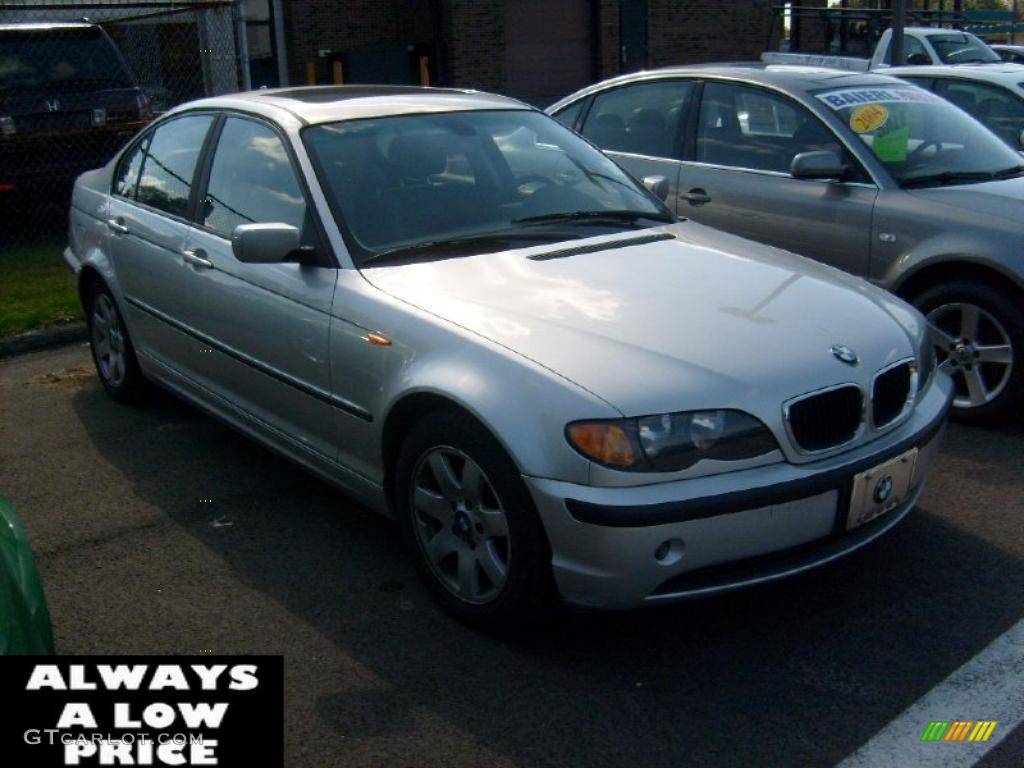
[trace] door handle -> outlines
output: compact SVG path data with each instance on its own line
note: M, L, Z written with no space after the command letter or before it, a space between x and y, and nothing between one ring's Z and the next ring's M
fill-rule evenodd
M129 234L129 228L116 219L112 218L106 221L107 227L113 232L120 234Z
M206 254L202 249L196 249L194 250L183 250L182 255L183 259L186 263L196 267L205 268L214 268L213 262L205 258Z
M711 198L704 189L698 188L693 188L687 192L680 194L681 198L686 200L693 206L699 206L711 202Z

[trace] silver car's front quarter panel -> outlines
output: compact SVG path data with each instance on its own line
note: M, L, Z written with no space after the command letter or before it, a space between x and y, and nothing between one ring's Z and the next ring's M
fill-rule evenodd
M907 422L878 441L830 458L801 466L783 462L752 469L687 480L622 488L585 486L539 478L526 478L552 544L554 576L565 601L589 607L619 608L706 595L786 576L820 565L856 549L888 530L912 509L920 493L939 442L952 391L950 379L938 375ZM851 532L844 531L852 478L857 474L913 449L918 448L909 497L897 508ZM670 541L668 556L658 560L656 551ZM715 568L737 563L735 568Z
M524 474L588 482L590 463L570 448L563 435L564 426L571 420L590 418L613 418L621 415L615 408L562 376L464 327L407 303L373 286L384 272L396 280L407 267L395 266L363 271L340 270L331 333L331 367L335 395L372 413L372 421L342 416L339 429L340 463L377 484L384 484L383 434L390 416L406 398L425 394L440 397L472 414L502 443ZM387 345L371 343L371 332L392 342Z

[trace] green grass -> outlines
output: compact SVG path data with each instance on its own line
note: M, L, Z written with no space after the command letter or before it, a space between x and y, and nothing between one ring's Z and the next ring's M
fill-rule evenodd
M55 242L0 249L0 338L6 337L43 327L84 320L72 278L62 259L63 244Z

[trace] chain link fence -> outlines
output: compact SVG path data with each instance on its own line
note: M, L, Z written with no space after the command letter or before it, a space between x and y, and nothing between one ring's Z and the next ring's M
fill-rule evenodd
M187 100L245 89L248 83L244 22L240 6L233 0L94 0L88 3L59 0L0 0L0 254L42 242L58 242L63 238L73 178L85 170L103 165L127 140L160 113Z

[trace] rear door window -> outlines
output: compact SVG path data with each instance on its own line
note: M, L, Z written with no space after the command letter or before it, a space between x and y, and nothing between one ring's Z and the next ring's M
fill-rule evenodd
M142 143L142 163L134 199L138 202L179 217L186 217L196 165L207 133L213 121L212 115L187 115L161 124L153 132L148 142Z
M659 158L679 158L679 126L686 101L693 87L691 82L683 80L659 80L620 87L595 96L582 130L582 135L604 150L625 152Z

